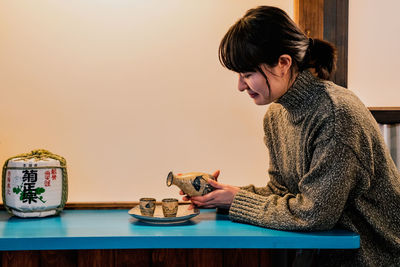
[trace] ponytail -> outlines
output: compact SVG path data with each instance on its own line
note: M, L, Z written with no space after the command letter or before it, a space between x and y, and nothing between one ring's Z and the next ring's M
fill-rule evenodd
M329 80L331 79L336 69L336 65L337 55L335 46L331 43L323 40L309 38L309 46L303 61L303 65L300 70L309 68L313 68L317 76L322 79Z

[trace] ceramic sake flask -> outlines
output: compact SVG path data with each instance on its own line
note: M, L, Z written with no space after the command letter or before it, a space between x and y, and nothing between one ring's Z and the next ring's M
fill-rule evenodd
M213 176L209 174L200 172L192 172L186 173L179 175L174 175L172 171L168 174L166 182L167 186L175 185L181 189L186 195L191 196L201 196L211 192L215 189L208 182L209 179L216 180Z
M66 160L60 156L43 149L39 149L30 152L12 157L7 160L3 166L2 179L2 194L5 208L11 214L20 217L44 217L59 214L63 209L67 200L68 187L67 178Z

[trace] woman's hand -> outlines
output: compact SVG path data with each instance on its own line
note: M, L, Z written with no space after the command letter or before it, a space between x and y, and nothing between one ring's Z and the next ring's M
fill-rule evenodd
M203 196L194 196L190 198L191 201L195 206L203 208L222 208L229 209L236 194L241 188L229 185L222 184L216 181L210 180L209 183L211 185L215 188L215 190Z

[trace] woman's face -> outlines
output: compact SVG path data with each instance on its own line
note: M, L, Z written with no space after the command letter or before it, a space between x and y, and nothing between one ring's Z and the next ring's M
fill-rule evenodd
M289 87L289 81L290 77L289 72L283 71L278 65L274 67L270 67L264 64L263 63L260 67L263 72L267 76L270 87L269 88L265 78L263 74L258 71L253 72L239 73L238 88L240 92L246 91L249 95L254 101L258 105L264 105L269 104L273 102L285 94Z

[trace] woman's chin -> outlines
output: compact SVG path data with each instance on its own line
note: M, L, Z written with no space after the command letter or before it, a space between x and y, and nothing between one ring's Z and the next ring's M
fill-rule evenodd
M264 99L258 98L254 98L254 103L257 105L264 105L269 104L268 101L267 101Z

